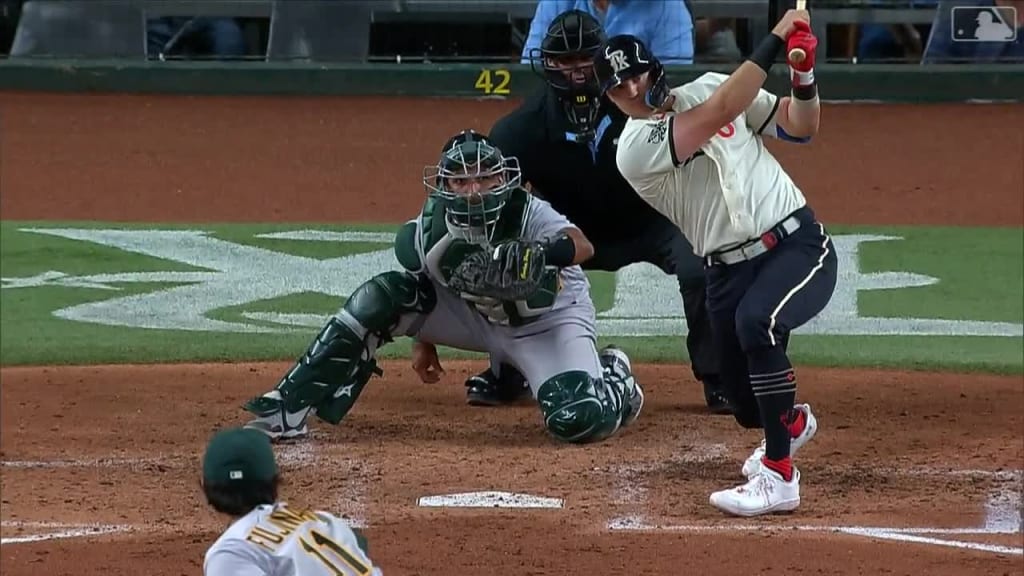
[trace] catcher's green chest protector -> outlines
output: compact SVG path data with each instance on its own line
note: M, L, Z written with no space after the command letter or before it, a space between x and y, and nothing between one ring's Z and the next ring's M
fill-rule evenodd
M412 272L425 273L442 285L447 286L452 273L468 255L479 252L485 248L456 237L449 232L445 219L444 204L433 199L428 199L419 218L403 225L396 237L395 247L396 257L405 268ZM529 323L552 309L561 286L558 267L547 266L539 290L525 300L500 302L467 294L459 295L491 321L498 324L517 326ZM511 193L498 221L492 240L492 245L518 239L522 237L528 215L527 209L533 197L524 189L520 188Z

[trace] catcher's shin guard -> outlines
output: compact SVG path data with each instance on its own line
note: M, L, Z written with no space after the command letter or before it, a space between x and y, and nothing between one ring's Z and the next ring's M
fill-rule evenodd
M245 409L263 418L267 418L278 412L283 413L281 425L287 430L305 426L305 417L314 407L319 418L337 424L352 406L373 372L377 371L373 353L358 334L347 324L353 321L352 317L344 310L328 321L305 353L285 375L271 392L251 400L245 405Z
M377 276L362 285L351 295L341 312L330 319L304 354L272 391L247 403L245 409L263 418L283 410L284 426L304 426L305 415L314 407L319 418L333 424L339 423L353 406L373 373L382 374L376 364L375 355L377 348L408 328L412 317L430 312L437 301L431 285L413 275L399 272L389 272ZM302 422L294 415L302 415Z
M624 365L626 377L619 374L623 366L618 366L616 372L605 369L606 379L594 379L584 371L573 371L559 374L541 385L537 395L544 417L546 429L559 440L572 443L583 443L600 441L612 436L621 426L633 422L643 404L643 393L629 374L628 363Z

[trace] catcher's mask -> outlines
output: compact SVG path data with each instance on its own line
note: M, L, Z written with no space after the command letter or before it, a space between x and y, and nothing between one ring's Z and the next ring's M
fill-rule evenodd
M597 117L599 111L601 91L594 70L594 58L600 46L605 40L605 33L600 23L588 13L578 10L569 10L558 15L549 26L539 48L532 49L529 55L532 70L536 73L541 73L547 84L555 90L571 129L579 140L588 141L595 137ZM538 62L542 68L542 73L537 70Z
M489 246L498 220L510 192L521 185L521 174L517 159L513 157L505 157L486 137L471 130L466 130L448 140L437 166L427 166L424 171L424 183L430 196L441 199L444 203L448 227L452 234L473 243Z
M596 75L600 85L600 94L605 94L608 90L621 84L627 80L648 73L649 85L644 98L646 105L656 110L663 106L669 95L668 82L663 65L648 49L641 40L631 35L618 35L610 38L600 47L594 65Z

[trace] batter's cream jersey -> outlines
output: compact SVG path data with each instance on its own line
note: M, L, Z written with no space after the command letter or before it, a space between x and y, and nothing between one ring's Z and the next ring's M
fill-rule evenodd
M326 512L290 509L283 503L258 507L233 523L207 551L204 563L204 576L379 576L383 573L374 566L361 547L357 536L344 521Z
M780 98L762 89L753 102L740 116L722 128L690 158L676 158L672 136L672 127L676 114L706 101L727 76L716 73L707 73L692 82L675 88L670 93L675 96L672 111L643 119L630 118L621 134L616 158L619 169L640 196L680 227L693 246L696 253L701 256L740 245L758 237L806 203L803 194L764 145L763 136L778 137L776 118Z

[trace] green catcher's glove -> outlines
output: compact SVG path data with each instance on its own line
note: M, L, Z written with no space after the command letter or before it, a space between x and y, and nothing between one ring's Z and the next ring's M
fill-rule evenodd
M545 251L540 243L517 240L499 244L490 251L484 250L468 256L453 272L448 282L450 288L463 293L505 301L526 300L539 288L545 267Z

